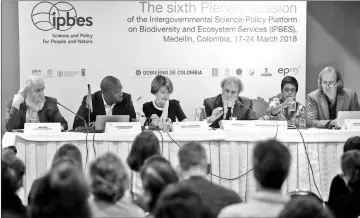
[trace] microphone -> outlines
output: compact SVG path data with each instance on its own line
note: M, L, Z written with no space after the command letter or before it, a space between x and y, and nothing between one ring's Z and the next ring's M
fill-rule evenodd
M83 120L86 126L85 127L75 128L78 129L73 131L77 132L84 132L82 131L90 129L89 125L84 118L79 115L68 108L60 103L56 100L56 103L62 107L76 116Z

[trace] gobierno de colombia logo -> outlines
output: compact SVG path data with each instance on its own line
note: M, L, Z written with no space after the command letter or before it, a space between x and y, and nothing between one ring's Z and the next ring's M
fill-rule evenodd
M32 11L31 15L32 21L36 28L43 31L47 31L55 29L62 31L66 31L70 29L75 26L92 26L93 24L92 17L82 17L78 15L74 6L67 2L62 1L57 3L47 2L46 0L35 5Z

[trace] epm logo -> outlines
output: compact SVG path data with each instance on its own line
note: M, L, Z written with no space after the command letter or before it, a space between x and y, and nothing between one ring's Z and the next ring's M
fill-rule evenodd
M299 73L300 66L293 68L278 68L278 72L279 74L283 74L284 76L289 73L296 75Z
M40 30L44 31L48 31L54 29L62 31L66 31L70 29L75 26L93 26L92 17L82 17L78 15L74 6L67 2L62 2L57 3L47 2L41 2L35 5L32 11L31 17L34 25Z

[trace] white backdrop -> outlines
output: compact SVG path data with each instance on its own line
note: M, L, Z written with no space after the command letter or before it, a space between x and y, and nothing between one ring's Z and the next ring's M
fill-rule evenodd
M57 98L59 102L76 111L80 105L82 98L87 92L87 84L91 85L93 93L100 89L99 85L102 78L108 75L112 75L120 79L124 87L123 91L131 94L137 111L141 111L143 103L154 98L150 93L150 83L155 75L143 75L150 72L158 72L167 73L174 85L174 92L172 98L179 100L185 113L190 120L194 119L195 107L202 105L205 98L221 93L220 82L224 77L231 75L241 78L245 87L244 92L239 94L254 99L255 108L259 113L263 113L272 97L280 93L280 82L285 75L295 76L299 83L298 101L305 104L306 34L306 2L205 2L174 2L168 1L154 2L78 1L64 2L60 4L35 1L19 2L20 66L20 82L30 75L40 75L44 77L46 85L45 94ZM66 110L59 108L71 127L74 116ZM157 32L140 32L143 27L151 28ZM199 32L204 27L208 27L211 32ZM62 26L57 29L56 23L69 23ZM201 41L208 36L214 41ZM89 43L79 43L79 40L88 40ZM76 19L78 24L71 26ZM178 32L159 32L165 30ZM168 21L162 18L173 18ZM203 73L195 75L195 71Z

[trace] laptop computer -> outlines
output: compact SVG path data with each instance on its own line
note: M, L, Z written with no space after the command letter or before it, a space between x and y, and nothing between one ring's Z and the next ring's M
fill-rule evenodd
M338 125L339 127L343 127L345 120L346 119L360 119L360 111L338 111L337 119Z
M106 123L107 122L129 122L130 120L130 116L128 115L98 115L96 116L95 127L95 131L104 131Z

